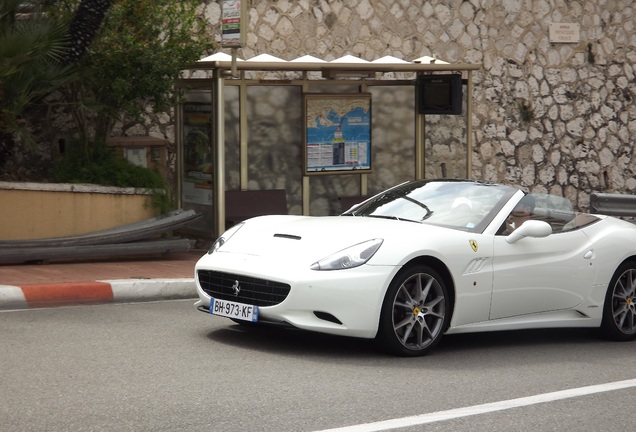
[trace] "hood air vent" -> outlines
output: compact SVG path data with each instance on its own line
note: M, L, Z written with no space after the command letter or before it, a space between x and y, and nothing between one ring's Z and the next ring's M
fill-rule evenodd
M274 237L278 238L282 238L296 240L301 240L301 237L299 236L287 234L274 234Z

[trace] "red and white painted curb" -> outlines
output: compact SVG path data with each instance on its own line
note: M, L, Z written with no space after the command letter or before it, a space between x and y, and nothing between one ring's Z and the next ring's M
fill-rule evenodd
M0 285L0 309L19 309L62 306L85 304L93 304L114 303L196 298L196 286L193 278L181 278L179 279L159 279L135 280L127 279L117 280L39 284L27 284L19 286L7 285Z

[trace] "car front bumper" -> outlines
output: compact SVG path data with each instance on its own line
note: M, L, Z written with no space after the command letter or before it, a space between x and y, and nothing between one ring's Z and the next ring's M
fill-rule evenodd
M271 282L275 285L289 286L288 294L278 303L259 306L259 321L279 323L285 323L297 328L331 334L365 338L374 338L377 332L381 308L388 285L399 268L392 266L376 266L364 265L351 269L331 271L317 271L291 266L254 256L224 253L204 256L195 266L195 277L199 299L196 305L200 311L209 311L211 295L204 290L199 276L207 272L222 272L224 276L218 283L224 285L223 289L227 300L249 304L254 304L258 302L250 291L250 281L255 278L259 281ZM234 284L245 287L235 296L230 295Z

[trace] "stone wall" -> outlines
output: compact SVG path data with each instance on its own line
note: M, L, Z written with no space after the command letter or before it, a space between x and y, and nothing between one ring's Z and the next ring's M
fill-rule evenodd
M597 190L632 194L636 186L636 168L632 147L636 123L634 67L636 63L636 14L631 1L504 1L501 8L495 8L493 1L484 11L479 34L481 40L484 66L475 89L474 117L475 151L473 162L475 177L509 181L529 188L535 192L548 191L568 197L581 209L589 206L589 193ZM580 24L581 43L577 44L550 44L548 37L549 22L567 22ZM532 115L531 119L523 121L524 110Z
M511 182L534 192L547 191L569 197L581 210L589 207L589 193L596 191L633 193L636 188L636 162L633 155L633 136L636 131L636 81L633 74L636 61L636 8L631 0L511 0L429 1L407 0L287 0L269 1L251 0L249 7L249 30L247 46L238 53L243 59L267 53L289 60L307 54L330 60L349 54L368 60L390 55L407 60L434 54L447 61L483 64L483 68L474 74L473 127L474 138L473 177L480 179ZM550 43L549 24L559 22L580 24L580 43ZM213 23L220 21L219 2L207 2L203 13Z
M250 29L247 46L239 54L245 59L265 52L288 60L307 54L330 60L350 53L368 60L390 55L407 60L434 54L447 61L483 64L483 69L474 74L473 128L474 132L473 177L480 179L510 182L536 192L548 191L568 197L581 209L587 208L591 191L633 193L636 188L636 162L633 155L633 136L636 131L636 82L633 74L636 61L636 10L631 0L616 1L514 0L427 1L407 0L263 1L251 0L250 5ZM559 22L580 24L580 43L550 43L549 24ZM218 2L208 2L204 13L211 22L219 22L220 10Z
M249 29L246 48L239 50L239 57L247 59L265 53L289 60L308 54L330 60L349 54L370 60L389 55L409 61L425 55L433 55L450 62L481 64L482 68L474 74L472 176L477 179L511 182L533 192L549 192L566 196L580 209L588 209L590 192L634 193L636 186L636 163L632 148L636 126L636 81L634 75L636 60L636 8L631 0L249 0ZM289 154L288 147L269 147L266 153L250 155L250 188L287 187L296 213L299 186L282 180L288 166L266 154ZM386 145L380 152L370 184L385 185L413 174L400 168L412 154L405 154L407 135L397 137L398 150ZM118 125L117 134L165 137L174 143L174 117L172 113L149 114L147 124ZM444 142L445 137L453 137L456 124L438 123L426 157L441 160L457 160L457 145ZM334 212L333 194L347 193L356 187L332 177L317 182L312 200L325 200L316 213ZM549 32L550 23L572 23L580 25L580 43L550 43ZM221 14L220 1L204 0L200 11L217 29ZM228 185L236 187L237 175L229 172ZM440 175L434 165L426 175ZM230 164L235 149L228 149ZM272 176L272 170L281 170L278 176Z

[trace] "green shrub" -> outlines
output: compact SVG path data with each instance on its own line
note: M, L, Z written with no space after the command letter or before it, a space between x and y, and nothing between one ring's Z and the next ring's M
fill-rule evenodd
M67 183L85 183L106 186L142 188L153 190L151 197L151 205L161 214L166 213L172 208L168 185L157 171L135 165L117 156L112 149L102 144L97 144L92 147L92 154L87 156L80 151L78 145L71 145L67 153L59 160L54 169L53 174L53 181Z

